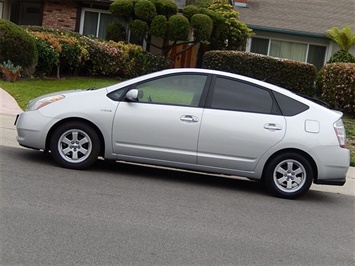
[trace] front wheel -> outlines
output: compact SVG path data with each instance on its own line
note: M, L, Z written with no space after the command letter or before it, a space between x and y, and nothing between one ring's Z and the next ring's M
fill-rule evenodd
M68 122L58 127L51 136L50 143L51 154L55 161L60 165L66 168L77 169L85 169L92 165L98 158L100 151L100 140L98 135L94 129L88 125L82 122Z
M285 153L277 156L270 161L266 168L264 172L264 178L266 185L267 189L274 195L282 198L293 199L298 197L308 191L312 183L313 179L313 170L311 164L302 156L298 154L289 153Z

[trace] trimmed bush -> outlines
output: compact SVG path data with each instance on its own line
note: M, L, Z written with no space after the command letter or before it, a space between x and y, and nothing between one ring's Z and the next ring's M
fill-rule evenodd
M321 98L329 104L330 104L332 108L349 113L355 116L355 63L330 63L332 64L327 64L322 68L318 74L317 79L317 89L321 94Z
M134 7L134 13L137 18L143 20L147 22L151 21L156 15L157 14L155 5L151 2L148 0L138 0Z
M142 20L137 19L130 22L129 27L132 33L136 34L141 35L145 33L149 30L149 26L148 26L147 22L146 22Z
M53 74L54 70L57 66L59 62L59 52L52 48L50 44L44 40L40 39L41 38L36 38L36 44L38 51L38 63L36 67L36 74L40 76L45 76Z
M30 33L35 36L38 42L38 47L41 47L40 61L37 75L51 74L59 62L61 70L65 67L74 71L70 73L63 72L66 74L76 74L94 76L101 76L129 78L171 67L171 62L162 57L153 55L147 52L140 46L131 44L127 44L123 42L103 41L99 39L86 37L75 32L59 30L34 26L32 26L27 29ZM47 73L45 70L45 65L49 66Z
M351 55L350 52L342 50L340 50L331 56L331 57L328 62L329 63L343 62L344 63L355 63L355 56Z
M0 62L10 60L16 65L20 65L22 68L21 74L25 76L30 76L33 72L38 60L38 53L36 45L34 38L27 33L24 29L9 21L0 18Z
M191 21L191 25L194 29L194 36L197 41L201 41L208 40L210 39L213 27L213 23L210 17L204 14L196 14L192 16Z
M168 25L169 39L173 41L174 40L180 40L187 41L189 37L190 27L189 21L186 17L179 15L174 15L170 17L168 21Z
M314 96L315 92L314 84L315 82L317 70L315 66L311 64L291 60L275 58L258 54L234 51L209 51L204 54L203 59L203 67L206 68L220 70L243 75L268 82L290 90L297 93L309 96Z
M122 66L119 72L119 76L126 78L131 78L142 75L169 68L171 68L172 62L161 56L154 55L144 50L141 46L132 44L126 44L123 42L109 42L108 45L119 48L121 52L121 57L120 61Z
M110 23L106 29L106 40L112 40L116 42L121 41L125 41L126 37L126 35L125 28L121 25L117 23Z
M197 6L191 5L186 6L183 10L183 15L187 18L188 18L189 21L191 21L191 17L194 15L198 14L199 12L199 10Z
M85 63L84 69L89 75L94 76L100 76L117 77L120 70L122 66L121 61L122 55L119 49L108 44L95 39L96 40L85 37L84 36L85 39L81 40L85 43L86 48L89 53L89 59Z
M178 10L178 8L176 4L173 0L162 0L163 7L163 11L162 15L164 15L168 18L172 16L173 15L177 14Z
M152 21L150 28L150 33L154 36L165 38L167 31L167 18L163 15L157 15Z
M126 19L128 21L133 14L134 12L134 2L131 0L115 0L110 6L109 10L112 14L114 16L118 17L122 17Z

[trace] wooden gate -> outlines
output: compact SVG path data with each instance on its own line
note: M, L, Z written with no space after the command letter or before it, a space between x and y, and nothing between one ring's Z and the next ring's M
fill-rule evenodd
M198 53L199 45L196 45L189 49L188 49L182 53L172 59L174 68L191 68L196 67ZM179 45L172 48L168 54L168 58L169 57L180 52L188 47L188 45L184 44L186 45Z

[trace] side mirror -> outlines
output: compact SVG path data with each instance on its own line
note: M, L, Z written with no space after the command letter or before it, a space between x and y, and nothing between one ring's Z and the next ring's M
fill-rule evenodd
M133 89L129 91L128 91L125 97L125 99L129 100L130 101L134 101L134 102L138 101L138 99L139 91L137 89Z

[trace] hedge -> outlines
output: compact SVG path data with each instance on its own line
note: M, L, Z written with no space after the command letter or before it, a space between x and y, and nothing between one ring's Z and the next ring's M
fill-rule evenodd
M206 68L220 70L239 74L268 82L290 90L296 93L308 96L315 96L315 83L317 71L316 67L311 64L285 59L280 59L253 53L234 51L209 51L204 54L203 59L203 67Z
M329 104L333 108L339 110L344 111L350 114L355 115L355 63L333 63L329 64L326 64L320 71L317 77L317 89L321 94L321 98Z

